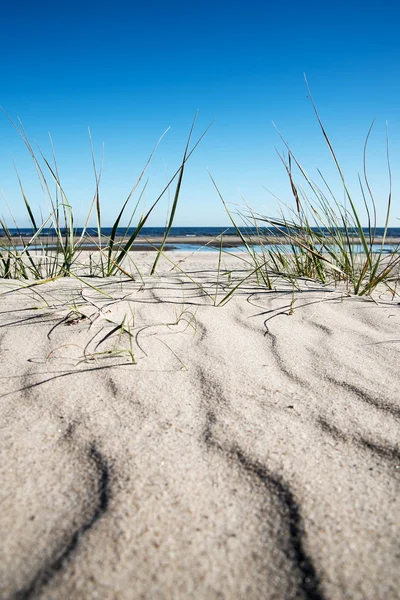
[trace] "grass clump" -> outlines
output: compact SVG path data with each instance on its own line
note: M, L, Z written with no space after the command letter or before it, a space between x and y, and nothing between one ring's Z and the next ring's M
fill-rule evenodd
M100 186L103 164L103 158L99 169L96 163L90 131L89 135L95 183L95 191L84 226L79 234L75 225L73 206L69 201L60 179L55 153L52 142L52 160L47 159L39 148L35 151L20 120L16 123L5 113L26 147L33 161L37 176L49 209L49 215L39 221L35 216L17 170L17 176L22 197L33 234L28 240L22 233L10 211L14 233L2 216L0 220L0 226L2 233L0 240L0 278L8 279L49 281L60 277L86 275L101 277L108 277L119 273L131 277L136 270L134 263L130 258L129 252L155 208L174 184L175 190L167 228L159 251L156 256L152 270L153 274L160 255L164 249L168 234L172 226L180 194L186 164L207 131L209 126L190 148L197 114L193 121L181 162L173 175L153 201L149 209L136 219L148 181L145 176L157 148L166 132L161 136L150 155L140 175L122 204L111 229L111 235L105 239L102 233ZM89 265L87 253L81 254L89 242L97 252L89 255ZM89 221L94 213L97 227L89 229ZM132 209L131 205L135 194L139 195ZM134 269L127 267L125 262L132 262ZM129 223L122 227L122 221Z
M370 296L382 282L396 295L399 276L400 256L398 243L389 255L384 248L388 237L388 227L392 204L392 187L388 145L388 136L386 145L389 189L383 233L378 239L376 204L367 175L366 160L368 143L373 123L370 128L364 145L363 160L363 178L358 178L364 211L362 216L350 191L339 162L313 100L307 83L307 88L317 120L339 176L345 200L340 202L319 170L324 190L312 180L292 152L286 141L281 137L286 147L286 153L279 155L285 169L294 199L294 207L290 207L279 202L279 216L274 218L260 214L247 207L236 212L245 228L239 227L219 192L233 224L245 245L253 267L253 272L269 290L273 288L272 279L276 277L289 278L295 286L304 277L321 283L340 282L344 283L348 292L358 296ZM296 182L296 176L301 177L301 185ZM362 227L362 217L367 223L367 227Z

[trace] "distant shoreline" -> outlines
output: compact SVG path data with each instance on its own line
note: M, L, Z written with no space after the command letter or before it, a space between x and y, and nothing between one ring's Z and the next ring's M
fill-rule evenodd
M190 244L197 245L201 247L208 246L213 249L221 246L224 248L235 248L243 245L243 241L238 235L225 235L219 239L215 236L200 235L188 236L178 236L170 235L167 239L164 249L169 250L179 249L174 245ZM137 251L159 250L164 236L151 236L147 237L139 235L133 243L132 250ZM30 247L34 248L43 245L48 247L48 249L54 249L57 244L57 236L53 235L49 236L39 236ZM100 244L100 240L98 236L85 236L82 241L82 250L97 250ZM283 236L266 236L262 238L262 244L272 246L282 244L287 244L288 240ZM385 245L395 245L400 244L400 237L389 236L385 238ZM256 236L244 236L244 240L251 245L260 245L260 239ZM29 237L12 236L12 244L17 245L29 241ZM9 240L5 237L0 237L0 246L9 247ZM101 241L101 246L106 247L110 238L106 236L102 236ZM355 236L350 239L353 244L361 244L361 239ZM382 237L376 236L374 244L379 246L382 242ZM116 245L123 241L123 236L118 236L114 239ZM79 236L75 236L75 240L79 240Z

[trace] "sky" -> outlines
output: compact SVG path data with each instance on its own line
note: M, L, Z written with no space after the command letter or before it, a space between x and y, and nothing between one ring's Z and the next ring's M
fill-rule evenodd
M174 225L183 226L228 226L229 219L210 177L210 173L231 210L243 211L246 202L257 213L273 218L279 211L278 199L292 207L294 203L284 166L278 155L286 149L277 129L311 178L319 182L319 168L341 202L342 188L316 119L304 78L305 72L314 100L344 172L357 207L363 212L357 174L363 174L363 147L369 128L375 118L367 150L368 176L378 210L378 225L384 225L389 186L386 152L386 122L388 127L393 193L391 226L400 226L400 43L399 39L400 5L396 0L356 1L329 0L293 2L203 0L199 2L149 0L145 2L118 0L112 2L21 0L17 4L4 0L0 22L0 104L15 123L19 117L36 152L52 159L49 131L54 145L62 186L73 208L76 225L84 224L95 189L88 127L98 167L104 155L100 194L103 226L112 225L123 203L142 170L156 142L168 127L143 181L149 176L139 212L151 206L180 164L193 118L198 110L193 142L213 123L187 163ZM14 159L28 199L37 216L49 212L28 151L5 114L0 114L0 214L13 226L7 203L19 227L29 226L13 164ZM163 226L174 189L172 185L149 219L148 225Z

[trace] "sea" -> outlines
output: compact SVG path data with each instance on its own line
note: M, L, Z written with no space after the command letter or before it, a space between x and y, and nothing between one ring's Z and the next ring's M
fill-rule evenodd
M212 245L205 245L210 238L216 238L222 234L225 242L229 242L229 237L237 236L237 230L233 227L181 227L173 226L170 231L169 237L185 238L183 243L168 243L169 249L173 251L219 251L218 241ZM146 238L157 238L162 239L166 231L164 227L143 227L137 240L146 244ZM282 235L282 230L270 228L258 229L248 227L239 229L245 235L255 235L263 233L271 237L278 237ZM21 236L29 239L35 232L29 228L14 229L10 228L9 232L14 236ZM119 227L116 233L117 237L128 237L135 231L135 227ZM386 238L400 239L400 227L389 227L386 233ZM232 247L225 247L223 251L234 252L245 250L244 245L238 244ZM54 236L54 229L50 228L41 230L41 237ZM111 237L112 227L102 227L101 232L104 237ZM395 244L384 244L383 250L388 253L394 250ZM384 227L377 227L375 235L378 239L384 235ZM87 232L92 236L97 236L97 228L88 227ZM79 237L84 229L77 227L74 234ZM204 237L204 242L191 242L191 238L201 238ZM0 227L0 243L5 234ZM368 235L368 229L364 227L364 232ZM275 244L283 249L285 245ZM262 249L254 246L255 251ZM328 228L323 232L329 234ZM377 249L381 246L378 240Z

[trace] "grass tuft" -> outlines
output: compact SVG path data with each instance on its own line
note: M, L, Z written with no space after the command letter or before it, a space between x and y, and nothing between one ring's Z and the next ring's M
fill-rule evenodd
M47 281L61 277L81 276L89 271L90 276L107 277L119 274L135 278L137 271L129 253L153 211L176 180L176 186L173 203L164 238L153 265L152 273L154 273L159 258L162 253L174 219L180 195L185 167L187 162L211 125L204 132L190 149L197 113L192 124L181 163L147 211L138 218L132 234L131 228L142 200L147 183L144 178L157 148L167 131L161 136L151 153L143 169L117 214L108 240L102 234L102 216L100 196L100 185L103 166L103 153L100 168L97 167L91 134L89 129L89 139L95 183L95 191L82 232L78 235L75 224L73 207L68 198L61 182L52 140L50 139L52 154L50 161L39 148L35 151L20 120L16 122L1 108L23 142L32 159L40 185L49 208L48 217L38 219L35 215L16 167L16 173L23 201L33 233L29 240L23 235L9 209L14 228L9 227L4 217L0 217L0 227L2 235L0 239L0 278L23 280ZM96 218L96 238L89 233L89 222L94 211ZM89 254L89 265L87 265L87 252L82 253L89 242L98 252ZM128 223L122 236L116 236L123 221ZM129 207L136 192L138 196L133 208ZM53 234L49 240L48 230Z
M345 199L344 203L339 200L320 171L323 188L316 184L308 175L284 138L279 133L287 152L279 155L287 175L294 202L293 208L279 201L279 214L274 218L259 214L248 207L236 211L234 216L213 180L216 189L238 234L242 239L253 267L251 275L257 275L258 281L268 289L273 289L272 280L277 277L289 278L295 287L304 278L326 284L331 282L344 284L348 293L360 296L370 296L380 284L385 284L393 294L397 294L400 264L399 244L394 246L389 254L385 251L388 235L388 227L392 205L392 186L388 136L386 129L386 152L389 186L384 228L382 238L377 237L376 204L367 174L367 148L373 125L369 128L363 151L363 178L359 177L360 195L364 209L362 214L349 189L340 164L316 107L306 79L307 90L321 131L338 172ZM232 294L232 289L222 302L226 302ZM363 221L367 223L367 227L362 226Z

